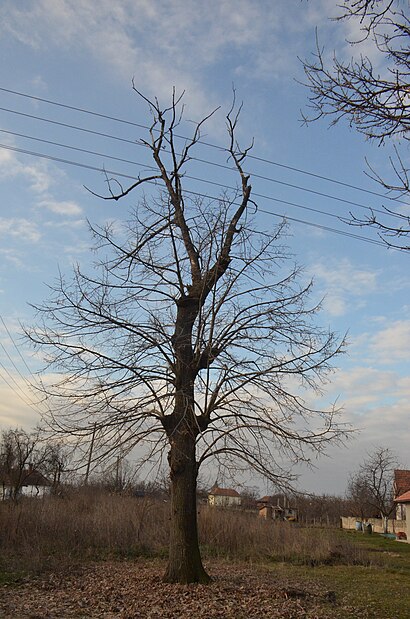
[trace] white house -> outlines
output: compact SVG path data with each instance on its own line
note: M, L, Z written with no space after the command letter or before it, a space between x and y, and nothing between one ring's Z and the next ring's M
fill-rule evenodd
M40 498L51 493L52 484L44 475L29 465L29 467L24 469L20 473L16 470L0 475L0 500L12 498L17 485L18 488L17 497L31 497Z
M406 533L407 541L410 542L410 490L394 499L396 503L403 506L403 513L402 511L403 518L406 522Z
M218 486L214 486L210 491L208 495L208 505L215 507L236 507L241 505L241 497L239 493L235 490L230 488L219 488Z

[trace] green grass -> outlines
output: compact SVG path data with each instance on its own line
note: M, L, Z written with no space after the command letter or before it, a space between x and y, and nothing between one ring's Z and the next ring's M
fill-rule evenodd
M368 552L370 557L377 560L369 566L357 565L321 565L310 568L304 566L284 564L273 564L272 569L285 576L296 578L307 583L312 581L326 587L330 591L334 591L336 595L336 604L338 619L350 618L349 608L354 607L360 608L360 617L364 619L410 619L410 544L396 542L378 535L366 536L353 532L338 532L337 535L348 540Z

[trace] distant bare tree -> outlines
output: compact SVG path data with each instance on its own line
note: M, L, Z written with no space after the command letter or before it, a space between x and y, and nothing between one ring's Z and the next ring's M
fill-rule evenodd
M121 200L142 188L149 191L155 182L153 197L142 196L127 226L92 227L100 260L91 270L76 268L71 282L61 276L49 301L39 309L39 326L27 332L33 343L47 353L49 367L61 370L61 382L48 388L49 396L62 399L61 409L49 421L57 430L81 437L94 436L100 455L122 447L124 455L136 445L145 447L144 460L152 461L167 445L171 485L171 525L169 563L164 579L170 582L207 582L209 578L202 565L198 544L196 497L198 468L213 457L222 465L253 468L279 485L289 483L289 472L280 465L281 455L291 462L309 458L309 451L320 452L332 441L341 440L346 430L335 422L335 410L317 410L309 406L301 393L316 391L345 343L313 322L318 309L307 305L311 286L298 284L299 270L288 266L288 257L279 240L282 228L258 231L254 224L250 182L243 166L249 149L240 149L235 137L239 113L232 108L227 116L228 145L226 151L239 180L237 191L214 200L191 193L184 188L184 174L206 118L195 125L191 139L180 141L176 133L182 122L181 100L174 97L170 108L163 110L157 101L148 101L153 117L149 138L141 141L151 152L155 171L142 175L127 189L107 178L109 194L105 199Z
M46 475L51 479L52 483L53 491L57 491L62 482L62 478L63 474L68 472L68 470L70 459L70 451L68 447L61 442L56 442L49 440L43 438L44 444L44 456L43 469Z
M355 473L349 478L347 490L347 498L351 504L351 515L357 516L362 521L372 517L378 517L380 514L379 509L375 507L373 497L369 486L368 479L360 473Z
M387 533L388 525L388 519L392 514L395 508L394 500L394 471L398 466L398 462L396 457L389 448L379 447L373 451L358 469L350 478L348 488L348 498L352 499L359 508L361 519L378 514L383 520L384 531Z
M305 115L305 121L310 122L329 115L333 125L344 118L361 133L380 144L394 139L395 158L389 157L395 180L389 183L369 165L369 175L381 184L385 189L409 196L410 191L409 170L406 165L406 157L401 155L400 148L407 148L410 134L410 31L409 4L403 0L344 0L339 20L355 20L360 23L362 35L361 39L350 43L357 44L364 40L372 41L383 68L374 67L369 57L361 55L347 62L334 55L332 64L326 61L325 55L319 44L313 61L304 61L304 67L308 86L311 92L310 101L311 114ZM385 207L386 215L394 215L396 222L391 224L371 211L366 219L360 219L352 215L351 223L357 225L371 225L378 229L381 237L389 245L410 251L410 245L407 241L410 235L410 218L406 210L398 207Z
M39 431L35 431L30 433L20 428L3 430L0 435L0 475L3 486L3 496L5 485L9 487L12 499L17 500L24 484L30 475L33 469L43 470L46 461L48 452L46 447L42 444Z
M350 505L346 499L342 497L330 495L297 495L291 498L291 503L296 505L298 512L298 520L303 523L324 526L340 526L340 516L348 514Z

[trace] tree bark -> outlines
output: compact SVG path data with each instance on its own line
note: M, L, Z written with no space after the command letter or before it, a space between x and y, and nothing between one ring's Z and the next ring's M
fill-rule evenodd
M170 439L171 448L168 456L170 467L171 489L171 511L169 557L167 569L164 576L164 581L172 583L207 583L211 580L203 567L200 553L198 537L196 493L197 481L197 466L195 454L195 438L185 423L182 429L177 429L171 434Z

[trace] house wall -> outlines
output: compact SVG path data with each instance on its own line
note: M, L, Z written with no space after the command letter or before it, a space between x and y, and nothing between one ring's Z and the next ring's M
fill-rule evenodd
M35 497L40 498L49 495L51 491L51 487L47 486L37 486L29 485L27 486L22 486L21 490L20 492L21 496L28 497Z
M271 506L265 506L259 509L259 517L261 517L270 520L273 518L273 511Z
M51 491L51 486L34 486L30 485L28 486L21 486L18 496L23 497L39 498L50 495ZM13 493L13 489L8 486L0 486L0 500L5 500L11 498Z
M407 533L407 537L409 537L407 532L406 521L401 521L390 519L388 521L388 533L396 533L403 532ZM356 530L356 522L361 521L360 517L341 517L341 525L343 529L352 530ZM370 518L365 521L371 524L372 528L375 533L383 533L384 531L383 523L382 519ZM407 518L410 518L410 504L406 506L409 510L407 513Z
M7 486L2 485L0 488L0 499L3 500L9 499L11 496L11 488Z
M209 495L208 499L209 505L219 507L226 507L241 506L241 497L224 496L216 495Z
M406 520L406 508L405 504L401 503L398 503L396 507L396 519L399 520Z
M405 531L407 535L407 542L410 543L410 503L406 503L403 505L404 509L405 520L403 522L402 520L404 527L405 525Z

